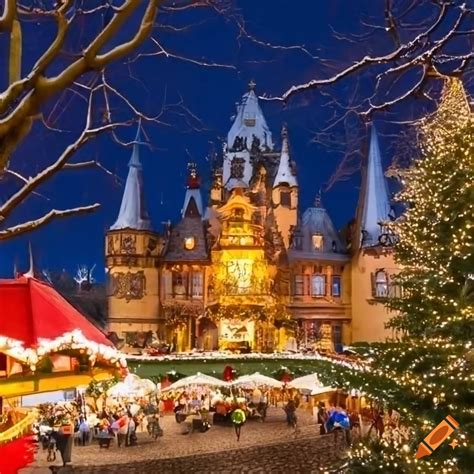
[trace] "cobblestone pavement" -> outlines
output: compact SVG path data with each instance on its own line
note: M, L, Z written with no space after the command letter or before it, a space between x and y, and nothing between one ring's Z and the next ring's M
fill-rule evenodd
M286 425L284 411L280 408L270 408L265 423L250 421L242 428L241 440L237 442L233 428L229 427L213 426L207 433L195 433L191 435L181 435L181 426L177 424L172 416L166 416L161 423L164 430L164 436L157 441L153 441L144 433L139 435L139 446L119 449L115 444L109 450L101 449L95 444L84 447L73 447L72 467L60 469L60 473L89 473L93 474L117 472L125 468L127 474L181 473L278 473L291 471L301 473L321 472L319 466L330 461L335 453L342 451L342 440L330 435L321 437L310 413L300 409L298 413L299 427L297 433ZM51 472L48 468L52 463L46 462L44 453L40 452L35 465L27 469L22 470L20 474L45 474Z

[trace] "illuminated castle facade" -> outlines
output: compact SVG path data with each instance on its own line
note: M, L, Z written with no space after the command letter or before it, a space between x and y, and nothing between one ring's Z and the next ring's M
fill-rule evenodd
M142 168L139 157L140 134L136 138L119 215L106 236L106 257L109 279L109 329L131 345L160 340L172 344L174 350L226 350L267 352L316 348L322 351L335 351L352 342L382 340L389 335L383 327L389 316L385 307L376 303L391 292L390 278L396 271L389 236L378 223L390 218L389 196L382 168L380 149L375 128L371 131L370 148L363 171L363 180L357 213L349 238L342 238L335 228L318 195L313 207L301 211L298 200L299 189L295 165L291 158L288 129L283 125L281 132L281 147L277 148L255 93L255 84L250 82L248 92L243 95L225 145L221 163L213 171L213 182L206 204L201 193L199 177L195 165L191 164L180 222L168 226L163 236L153 232L143 197Z

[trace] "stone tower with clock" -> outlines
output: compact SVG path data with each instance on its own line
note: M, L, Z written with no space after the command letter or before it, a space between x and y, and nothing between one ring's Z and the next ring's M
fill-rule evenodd
M151 224L144 202L142 170L139 153L140 139L140 126L133 145L133 151L128 165L129 169L119 214L116 221L110 228L106 235L106 264L108 275L108 297L109 331L114 332L128 343L133 344L136 334L159 330L159 259L163 245L162 238L152 230Z

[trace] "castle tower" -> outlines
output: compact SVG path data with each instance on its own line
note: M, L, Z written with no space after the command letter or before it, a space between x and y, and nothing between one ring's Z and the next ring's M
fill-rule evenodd
M376 128L372 124L369 151L366 165L363 169L362 183L357 212L356 227L351 265L352 287L352 342L365 341L373 342L385 340L391 333L383 327L390 318L391 314L382 303L393 291L391 280L398 270L394 261L389 232L384 228L383 223L390 220L391 216L390 198L387 185L383 171L381 153Z
M205 290L206 285L207 269L210 264L206 231L206 225L203 221L203 205L200 190L200 182L195 163L189 163L188 168L189 172L181 220L172 227L163 254L163 261L161 275L161 299L166 325L169 330L168 339L178 351L185 351L195 347L210 349L217 349L217 331L214 327L215 341L206 340L206 345L202 342L198 319L204 315L204 304L207 296Z
M234 119L233 124L228 133L227 142L224 152L222 183L229 195L231 190L237 188L248 189L253 175L253 167L250 156L259 153L273 151L273 146L272 135L267 123L255 92L256 84L252 81L248 84L249 91L243 95L241 102L237 104L237 113Z
M292 168L290 159L287 127L284 125L282 129L282 148L278 170L274 180L272 192L273 210L277 224L278 229L282 236L286 248L289 248L290 229L297 224L298 192L298 186L296 176Z
M152 231L151 224L144 201L143 184L143 173L139 150L141 141L139 124L133 147L132 155L128 164L129 169L119 213L116 221L110 228L106 235L106 263L109 280L108 313L109 332L115 332L127 342L132 344L138 332L158 331L159 298L158 293L158 261L162 246L161 236Z

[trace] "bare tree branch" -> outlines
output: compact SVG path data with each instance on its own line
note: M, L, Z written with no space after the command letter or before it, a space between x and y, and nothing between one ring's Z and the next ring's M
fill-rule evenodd
M93 212L100 207L100 204L96 203L91 205L85 206L62 210L53 209L40 218L17 225L4 230L0 230L0 241L6 240L35 230L44 225L57 218L62 218L74 215Z

